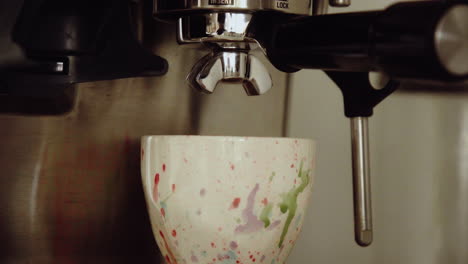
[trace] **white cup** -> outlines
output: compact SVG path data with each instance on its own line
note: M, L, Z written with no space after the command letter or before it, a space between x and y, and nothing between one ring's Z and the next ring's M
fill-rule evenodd
M141 161L142 177L147 206L155 238L160 249L168 264L196 263L211 264L284 263L296 240L301 228L310 196L315 165L315 142L306 139L234 137L185 136L144 136L142 140Z

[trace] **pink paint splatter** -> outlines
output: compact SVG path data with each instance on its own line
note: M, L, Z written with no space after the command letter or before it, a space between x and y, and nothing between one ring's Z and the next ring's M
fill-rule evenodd
M162 216L165 217L165 212L164 208L161 208L160 211Z
M237 197L238 198L236 198L232 201L230 209L234 209L238 208L238 207L240 203L241 199Z
M172 192L175 192L176 186L175 184L172 184Z
M263 255L260 260L260 262L263 262L265 260L266 256L264 255Z
M167 171L166 170L166 164L163 164L162 167L163 172Z
M280 225L281 221L282 220L277 220L271 224L270 225L267 229L268 231L272 230L278 226Z
M202 188L200 191L200 196L203 197L205 196L206 192L205 188Z
M188 161L185 157L184 159L184 163L186 163L187 165Z
M176 230L172 230L172 231L171 233L174 238L175 236L176 238L177 234Z
M211 246L212 248L216 248L216 244L213 242L211 242Z
M293 168L296 166L293 164L292 163L290 167Z
M268 203L268 199L266 197L262 200L262 204L266 206Z
M194 254L192 250L191 255L191 261L197 263L198 261L198 259Z
M218 232L221 232L223 230L222 227L218 227Z
M232 250L236 250L238 247L238 246L237 242L233 241L230 242L230 247Z
M154 181L153 192L153 199L156 203L158 200L159 196L158 189L158 185L160 181L160 177L159 173L156 173Z
M245 208L242 213L243 220L246 222L244 225L240 225L236 227L235 232L238 233L250 233L255 232L261 229L264 225L264 223L258 219L256 215L255 216L253 212L255 199L257 193L259 189L259 185L258 182L253 190L252 190L247 199L247 204Z
M235 165L233 164L230 165L231 170L235 170Z

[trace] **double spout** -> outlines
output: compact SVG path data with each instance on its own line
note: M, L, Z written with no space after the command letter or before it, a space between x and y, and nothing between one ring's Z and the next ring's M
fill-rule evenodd
M187 78L189 85L197 90L206 93L213 93L217 85L222 82L238 83L242 85L248 95L260 95L266 93L273 85L271 77L268 71L261 61L249 52L258 46L254 39L247 37L247 31L252 18L252 14L224 12L198 14L180 18L178 22L178 40L179 44L201 43L212 51L196 63Z

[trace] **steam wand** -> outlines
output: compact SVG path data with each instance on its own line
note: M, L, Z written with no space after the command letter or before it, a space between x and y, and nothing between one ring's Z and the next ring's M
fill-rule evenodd
M370 83L367 73L360 73L340 72L326 71L327 75L336 83L342 92L344 100L345 114L351 121L352 166L353 186L355 240L361 246L369 246L372 242L373 238L371 193L370 172L370 157L368 131L368 118L372 115L374 107L398 88L399 83L391 79L382 90L375 90Z

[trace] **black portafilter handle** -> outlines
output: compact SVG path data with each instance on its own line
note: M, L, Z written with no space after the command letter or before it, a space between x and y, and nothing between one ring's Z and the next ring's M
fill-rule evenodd
M267 55L275 66L281 70L290 72L305 68L320 69L327 71L362 72L377 71L386 72L392 79L404 79L446 81L460 81L468 78L468 4L462 3L453 3L449 4L437 1L426 1L422 2L408 2L396 4L382 11L327 15L284 19L272 27L272 36L263 43L266 47Z

